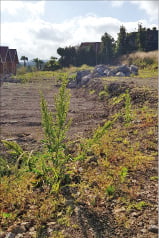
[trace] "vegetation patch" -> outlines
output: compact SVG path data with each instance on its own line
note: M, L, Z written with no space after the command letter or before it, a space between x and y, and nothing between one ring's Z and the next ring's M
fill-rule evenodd
M147 222L151 210L155 209L155 198L150 198L151 192L154 188L157 176L151 167L157 156L157 120L156 101L152 100L151 89L131 87L129 83L117 82L107 82L97 79L87 88L77 90L78 94L87 92L87 97L93 97L104 104L108 113L107 117L103 118L103 123L94 128L90 137L71 141L67 138L67 133L71 125L68 115L70 103L70 93L66 87L68 72L55 71L43 74L39 72L34 72L37 78L55 78L55 82L60 84L59 92L54 98L54 111L49 108L47 100L41 92L41 111L43 134L42 147L41 151L27 151L14 141L2 140L7 149L8 156L0 158L1 167L0 172L1 180L0 197L1 205L0 210L1 230L5 235L9 233L17 234L17 229L23 228L22 234L31 237L114 237L119 233L119 237L136 237L141 229L134 229L138 224L138 218ZM69 75L75 75L75 69L73 68L69 71Z

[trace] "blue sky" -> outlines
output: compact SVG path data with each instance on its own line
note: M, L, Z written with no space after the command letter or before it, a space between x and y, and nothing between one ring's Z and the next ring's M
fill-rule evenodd
M92 1L53 1L47 0L35 1L11 1L1 0L1 45L6 45L12 48L16 48L20 57L24 55L31 59L38 57L42 59L48 59L52 56L58 56L56 51L58 47L61 47L78 45L82 42L87 41L100 41L102 35L106 32L108 33L116 39L121 25L126 27L127 32L133 31L136 29L139 22L143 24L143 26L152 28L154 26L158 26L158 9L159 1L100 1L96 0Z

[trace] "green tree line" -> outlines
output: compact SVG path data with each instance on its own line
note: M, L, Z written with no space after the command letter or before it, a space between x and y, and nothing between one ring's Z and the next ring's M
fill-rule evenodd
M97 51L91 44L87 46L83 47L79 46L75 47L72 46L63 48L57 48L57 52L60 56L59 63L62 67L66 67L70 65L79 66L83 64L87 64L88 65L93 66L97 64L112 64L119 56L137 51L146 51L144 52L156 50L158 49L158 31L155 27L151 29L143 27L142 24L138 24L138 32L133 32L127 33L126 28L122 25L118 34L116 42L113 37L109 34L107 32L101 37L101 41L100 46Z
M40 59L36 58L33 60L36 65L37 70L45 70L49 71L49 70L53 71L63 67L68 67L71 65L76 66L80 66L84 64L91 65L89 66L94 66L98 64L111 64L115 63L118 58L123 55L138 51L144 51L146 52L156 50L158 49L158 31L155 26L152 29L143 27L139 22L138 26L138 30L136 32L132 32L128 33L123 25L121 26L116 40L109 34L106 31L101 37L101 42L97 42L86 44L87 45L82 44L78 46L68 46L64 48L60 47L56 50L60 58L58 59L52 56L48 62L44 63ZM24 66L25 64L26 57L24 60Z

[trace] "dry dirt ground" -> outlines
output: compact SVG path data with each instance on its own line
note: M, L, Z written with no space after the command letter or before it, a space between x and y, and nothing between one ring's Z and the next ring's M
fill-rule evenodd
M6 139L15 140L19 142L30 146L39 142L43 138L43 134L41 126L40 98L40 92L42 92L47 100L49 106L52 111L54 110L54 96L58 91L58 87L55 86L54 82L48 80L41 82L35 82L23 84L17 83L3 83L0 89L1 111L0 110L1 139ZM96 89L101 90L97 82L89 90L79 89L70 89L71 99L69 112L69 116L72 120L71 127L69 131L69 135L70 139L83 137L84 136L88 136L92 131L96 127L106 119L108 115L108 110L107 106L103 101L97 100L97 96L93 94L89 93L92 89ZM124 82L131 87L143 87L152 89L152 93L156 94L157 88L157 82L156 78L146 79L141 79L135 78L132 80L131 78L127 80L118 79L120 83ZM104 83L109 85L112 81L110 82L108 81ZM113 81L117 83L117 80Z
M41 126L40 96L40 92L42 92L48 103L50 110L54 111L54 97L57 93L59 88L53 84L55 83L47 80L47 81L22 84L18 83L3 83L1 90L1 139L15 140L20 143L24 145L35 146L43 137L43 132ZM71 127L69 131L69 137L70 139L83 137L89 134L93 128L95 128L105 117L106 109L102 102L96 100L96 97L92 96L87 92L86 95L83 89L70 89L71 98L70 107L68 116L72 119Z
M0 113L1 119L0 123L1 127L1 139L16 140L23 148L37 150L40 146L40 141L43 137L43 132L41 126L40 99L40 91L42 91L49 104L50 109L54 111L53 97L58 92L58 88L52 80L46 80L45 81L28 83L23 84L19 83L3 83L0 88L1 96L1 111ZM72 234L72 237L83 238L81 237L96 238L130 238L128 237L137 238L157 238L157 233L150 230L147 233L148 226L157 225L157 207L149 210L145 210L141 220L139 213L134 213L134 220L135 218L138 226L130 228L132 233L121 232L115 225L111 226L113 223L113 218L110 211L113 204L107 203L108 207L99 207L95 214L88 211L86 207L81 206L78 211L81 225L81 230L76 234ZM100 85L98 89L98 84L97 82L85 89L82 88L70 90L71 95L71 99L69 113L69 118L72 118L72 123L68 135L71 140L77 140L82 137L86 137L92 134L93 131L97 126L102 124L109 114L109 111L105 102L99 99L98 95L89 93L95 89L100 92ZM128 79L120 79L115 82L126 83L129 87L147 88L151 89L152 95L152 102L157 93L157 78L148 78L144 79L134 78ZM148 199L153 200L156 204L157 196L157 189L156 180L149 183L146 182L147 176L157 176L157 163L153 162L151 170L147 174L143 174L142 179L144 182L144 190L148 191L142 195L145 196L149 196ZM113 82L106 81L104 83L108 85ZM138 229L138 233L133 233L134 229ZM142 175L138 174L134 180L138 178ZM143 223L147 221L145 226Z

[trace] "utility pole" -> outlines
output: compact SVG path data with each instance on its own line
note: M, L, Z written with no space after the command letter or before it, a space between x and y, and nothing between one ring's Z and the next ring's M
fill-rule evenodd
M97 43L98 42L95 43L96 49L96 66L97 64L97 45L98 47Z

